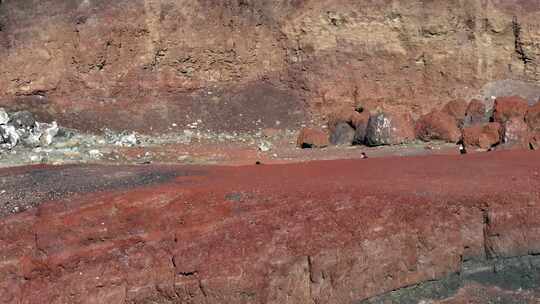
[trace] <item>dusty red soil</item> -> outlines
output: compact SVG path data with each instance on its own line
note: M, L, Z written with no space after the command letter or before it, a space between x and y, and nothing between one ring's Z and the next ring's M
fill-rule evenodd
M129 163L141 163L150 158L152 163L171 164L193 164L204 165L208 164L229 165L251 165L259 161L265 164L278 164L293 163L319 160L360 159L362 151L370 157L407 156L440 154L447 155L454 155L459 154L458 146L453 144L435 143L422 143L405 145L372 147L360 146L340 147L332 146L321 149L301 149L287 142L276 142L269 152L261 152L257 146L238 143L216 143L202 142L204 143L178 144L144 147L118 148L108 158L104 158L100 163L116 163L120 162ZM150 153L150 157L145 157L146 153ZM119 158L111 157L117 154Z
M8 197L30 194L35 186L45 182L51 195L36 198L35 208L0 219L0 303L352 303L417 283L441 279L461 271L466 260L491 261L498 258L521 257L540 253L540 152L495 152L462 156L438 156L313 162L298 164L232 167L184 166L105 167L101 166L33 167L1 170L3 181L12 184L2 195ZM145 176L166 176L162 179L135 178ZM34 172L41 172L42 179L32 179ZM102 179L114 181L111 186Z

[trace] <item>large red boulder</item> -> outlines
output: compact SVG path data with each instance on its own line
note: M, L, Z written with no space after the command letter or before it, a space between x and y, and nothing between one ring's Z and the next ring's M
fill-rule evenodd
M511 96L509 97L500 97L495 100L492 119L496 122L503 123L513 118L524 119L529 107L528 102L524 99L520 97L516 96Z
M535 150L540 150L540 132L534 132L536 133L532 133L529 138L529 145L530 149Z
M348 139L348 134L350 133L350 129L344 126L345 123L351 126L354 132L353 140L355 144L362 144L364 143L366 131L369 120L370 115L368 109L360 108L356 110L346 108L336 111L329 115L328 120L328 126L329 130L332 135L332 138L336 138L341 136L343 133Z
M500 123L489 123L481 125L476 125L469 127L463 129L463 133L462 138L464 145L467 150L487 150L497 145L501 142L502 131L502 127Z
M531 135L528 127L524 120L520 118L511 118L502 124L502 142L501 149L528 149Z
M445 112L435 110L426 115L423 116L417 121L415 130L417 138L425 141L438 140L443 140L449 142L458 142L461 136L461 133L456 120L455 117L451 116Z
M300 132L297 139L297 146L303 148L321 148L329 146L329 137L327 133L321 130L309 128L303 128Z
M344 123L350 124L353 127L355 127L355 123L362 117L362 114L358 112L353 109L345 108L341 109L331 113L328 117L328 128L331 133L339 124Z
M532 132L540 132L540 101L533 106L529 108L525 119L529 127Z
M405 143L413 141L415 137L414 121L409 113L390 110L385 110L385 111L371 116L369 120L366 132L366 136L365 143L370 146L393 145Z
M478 124L482 124L488 122L488 119L486 115L486 109L485 104L481 101L476 99L472 99L467 107L466 114L464 120L463 126L466 127Z
M468 107L468 103L465 100L461 99L457 99L449 102L443 107L442 112L443 112L449 115L455 119L459 126L463 124L467 111Z

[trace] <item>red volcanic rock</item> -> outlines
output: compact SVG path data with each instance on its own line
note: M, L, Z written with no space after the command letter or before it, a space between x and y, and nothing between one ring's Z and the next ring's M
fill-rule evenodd
M497 123L489 123L482 125L477 125L470 127L464 128L462 137L463 143L466 149L475 149L486 150L491 148L495 146L501 142L502 128L501 124Z
M473 99L469 104L467 111L465 115L465 119L463 122L463 126L467 127L470 126L483 123L488 122L486 115L486 105L481 101L477 99Z
M500 97L495 100L494 108L493 113L493 121L503 123L513 118L524 119L529 107L527 101L520 97L516 96L512 96L510 97Z
M531 135L529 131L528 126L523 119L519 118L511 118L502 125L503 130L502 142L501 149L528 149Z
M353 128L357 128L357 126L361 126L363 124L367 125L367 121L369 118L369 111L362 111L361 113L352 109L345 108L331 113L328 117L328 129L332 132L338 124L345 123L350 124Z
M0 200L36 199L37 208L18 214L0 218L0 303L230 303L354 303L426 281L432 282L463 273L465 260L489 263L498 257L507 258L539 253L540 205L540 158L538 152L511 151L470 156L444 156L377 159L243 167L102 167L93 166L35 167L0 170L2 180L15 186L6 188ZM38 180L47 183L46 196L35 198L32 186ZM140 176L144 184L133 183L132 176ZM102 183L104 176L115 183ZM166 173L169 178L154 180Z
M327 147L329 144L329 138L327 133L321 130L314 129L308 128L303 128L300 132L297 139L297 146L303 148L318 148Z
M365 143L370 146L389 145L393 145L405 143L413 141L415 137L414 123L410 114L391 110L386 110L383 112L370 116L370 117L366 131L366 136Z
M534 132L536 133L532 133L529 138L529 148L533 149L534 150L540 150L540 132Z
M442 112L443 112L451 116L457 121L459 127L460 126L461 126L464 122L467 111L469 105L465 100L461 99L457 99L449 102L443 107Z
M537 102L536 104L530 107L529 108L525 119L531 131L536 132L540 132L540 102Z
M437 140L442 140L450 142L458 142L461 136L461 132L456 121L455 117L451 116L445 112L435 110L428 114L421 117L416 123L416 137L424 141Z

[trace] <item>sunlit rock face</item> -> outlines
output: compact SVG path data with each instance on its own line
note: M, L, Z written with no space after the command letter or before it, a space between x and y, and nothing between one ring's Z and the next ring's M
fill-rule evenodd
M227 0L221 1L199 0L2 0L0 6L0 105L12 110L33 109L40 119L56 119L63 125L92 130L104 128L162 131L172 124L188 124L201 119L203 128L211 130L249 131L260 127L297 128L299 123L308 119L320 119L338 107L364 102L368 105L398 105L422 115L452 99L473 97L490 100L493 94L521 95L532 102L540 96L538 63L540 30L540 4L534 0L413 1L338 0Z

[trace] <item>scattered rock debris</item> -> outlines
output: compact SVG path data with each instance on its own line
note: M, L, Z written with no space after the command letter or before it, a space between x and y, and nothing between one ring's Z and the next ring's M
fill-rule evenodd
M0 108L0 149L5 150L11 150L20 144L21 144L29 148L42 147L46 147L52 144L55 137L59 133L59 128L56 122L46 123L37 122L29 111L22 111L11 114L7 113L4 109Z

